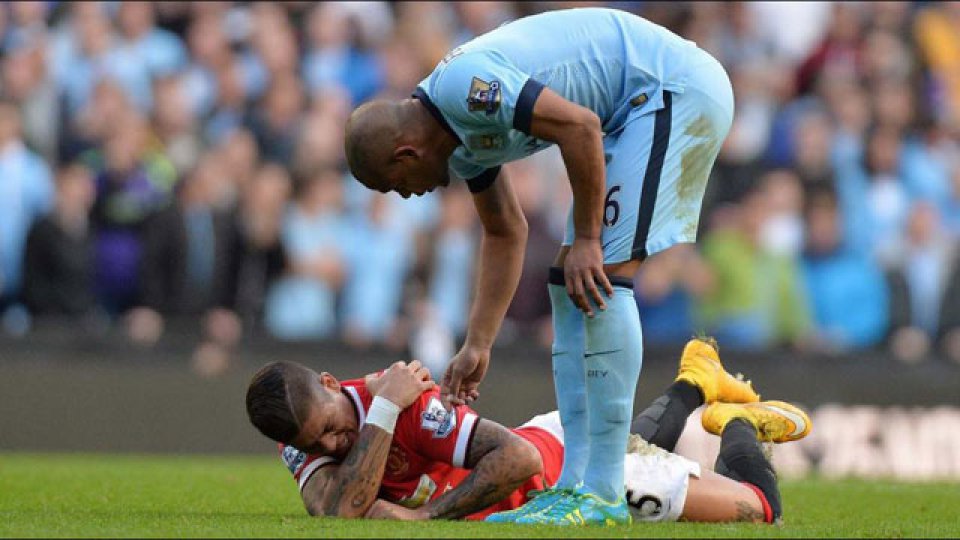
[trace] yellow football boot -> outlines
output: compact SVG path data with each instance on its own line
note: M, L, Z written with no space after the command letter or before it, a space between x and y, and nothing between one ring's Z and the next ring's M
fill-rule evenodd
M760 396L753 390L751 381L745 381L739 376L733 376L725 370L720 360L716 340L708 337L691 339L686 345L681 356L680 365L676 381L684 381L699 388L703 394L705 402L709 404L716 402L733 403L750 403L760 401Z
M727 424L734 419L741 418L747 420L756 428L758 441L781 443L799 440L806 436L813 426L808 415L798 407L782 401L764 401L766 402L738 404L715 403L707 407L702 414L701 421L703 428L712 434L721 435Z

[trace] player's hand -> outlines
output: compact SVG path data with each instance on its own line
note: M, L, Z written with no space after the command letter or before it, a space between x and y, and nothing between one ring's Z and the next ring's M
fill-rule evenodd
M368 388L373 395L387 399L402 409L409 406L424 392L433 388L435 383L431 378L430 371L417 360L413 360L408 364L404 362L396 362L381 375L373 389Z
M490 350L480 348L464 347L456 354L447 367L441 382L441 396L448 408L473 402L479 397L478 387L485 375L489 364Z
M612 296L614 291L603 269L603 254L600 239L590 239L576 238L573 243L564 261L564 274L567 293L575 305L589 317L594 315L590 302L591 298L601 310L606 310L606 303L597 286L599 284L608 297Z
M370 393L372 395L378 395L379 392L382 386L382 376L384 372L380 370L380 372L371 373L364 376L364 385Z
M382 499L377 499L364 515L365 518L372 519L387 519L407 521L421 520L425 520L429 519L429 515L421 509L410 509Z

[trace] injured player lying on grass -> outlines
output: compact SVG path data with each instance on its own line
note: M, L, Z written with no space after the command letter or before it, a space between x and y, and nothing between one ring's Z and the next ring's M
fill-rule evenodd
M319 374L297 363L270 363L253 376L245 399L250 420L263 434L279 443L281 457L297 481L306 508L311 515L412 520L465 518L501 522L538 523L536 510L514 511L532 498L544 509L567 500L550 488L559 476L563 457L563 432L557 412L541 415L512 430L480 417L466 405L446 410L427 370L416 361L406 364L399 361L386 370L357 380L339 381L328 373ZM624 479L633 518L646 521L777 522L783 510L773 468L761 449L760 441L785 442L800 439L810 432L810 419L799 409L783 402L761 402L750 385L724 371L714 342L694 339L685 347L676 381L633 421ZM723 438L714 471L702 470L699 465L672 452L691 412L704 403L709 404L702 416L704 429Z

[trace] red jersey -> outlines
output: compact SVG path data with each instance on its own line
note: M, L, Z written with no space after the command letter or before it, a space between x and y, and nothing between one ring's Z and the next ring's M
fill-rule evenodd
M454 488L468 476L470 471L463 468L479 417L473 410L466 406L458 406L451 412L446 411L440 400L439 386L424 392L415 403L403 410L398 417L378 497L411 508L416 508ZM543 429L530 426L510 430L533 444L539 450L545 472L530 479L500 502L467 517L473 520L482 519L491 513L517 508L528 500L526 494L531 490L544 489L544 481L553 486L559 476L563 458L563 446L555 436ZM279 448L282 459L297 481L301 490L316 471L325 465L336 463L335 458L304 453L291 446L280 444ZM359 423L362 428L373 397L366 389L363 379L342 382L342 391L353 404Z

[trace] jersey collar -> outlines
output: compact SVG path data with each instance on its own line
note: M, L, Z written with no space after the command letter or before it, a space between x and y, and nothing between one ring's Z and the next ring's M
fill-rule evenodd
M443 116L440 111L422 88L417 87L412 95L413 98L419 100L420 102L428 111L455 140L457 141L458 145L462 145L462 141Z
M358 429L362 428L364 424L366 415L360 395L354 387L350 386L343 386L342 389L343 393L349 398L354 407L358 423Z

